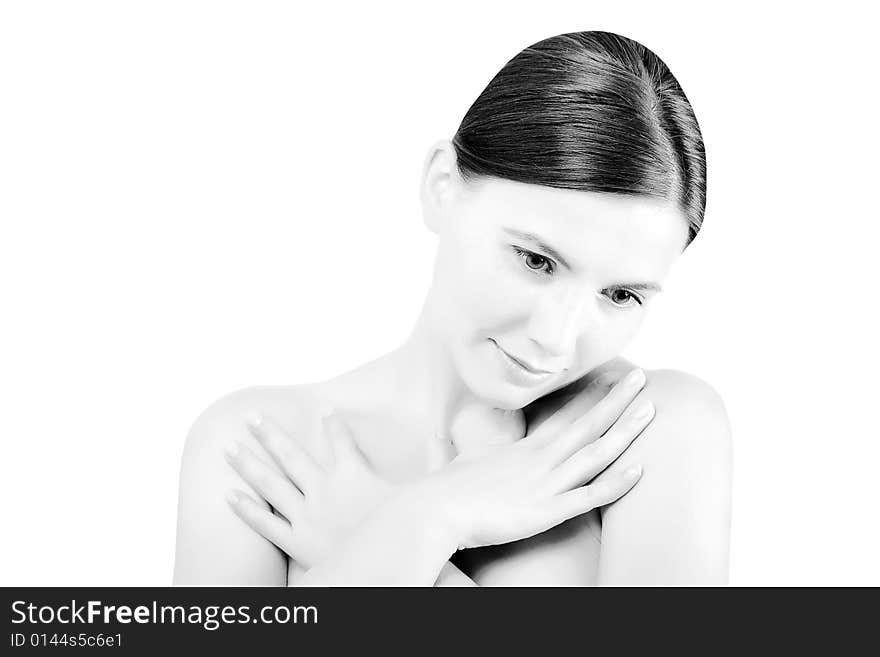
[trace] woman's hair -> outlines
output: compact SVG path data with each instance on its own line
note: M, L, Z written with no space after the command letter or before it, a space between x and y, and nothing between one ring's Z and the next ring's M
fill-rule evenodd
M701 227L705 206L706 171L703 140L692 107L674 76L657 55L636 41L609 32L587 31L559 35L539 42L521 51L500 70L466 113L452 141L456 151L459 172L466 181L488 176L559 188L629 194L645 194L678 202L688 221L688 245Z

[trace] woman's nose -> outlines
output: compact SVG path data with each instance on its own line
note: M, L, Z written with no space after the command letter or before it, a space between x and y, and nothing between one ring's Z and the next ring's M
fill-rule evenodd
M530 318L527 336L551 357L564 357L572 353L575 349L578 338L582 333L589 330L589 326L595 321L595 311L591 310L588 296L581 290L572 289L543 296L535 308Z

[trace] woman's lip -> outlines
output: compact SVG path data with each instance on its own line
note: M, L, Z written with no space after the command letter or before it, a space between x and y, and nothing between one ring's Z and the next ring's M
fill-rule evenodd
M494 344L506 355L512 360L521 366L525 370L537 375L550 374L557 373L552 371L536 368L526 363L520 359L512 355L501 347L493 338L492 340Z

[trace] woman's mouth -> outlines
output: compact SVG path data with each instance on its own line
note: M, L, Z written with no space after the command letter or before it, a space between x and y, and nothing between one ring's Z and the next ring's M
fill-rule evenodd
M527 363L521 359L510 354L500 347L494 339L489 338L496 348L500 359L513 379L520 383L530 385L544 381L550 378L552 375L558 373L537 368Z

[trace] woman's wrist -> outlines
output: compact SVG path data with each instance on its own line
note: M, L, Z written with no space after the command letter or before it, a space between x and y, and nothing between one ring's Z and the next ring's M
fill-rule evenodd
M348 539L295 583L296 586L432 586L451 555L456 551L458 544L445 523L439 522L434 512L436 500L419 487L400 486L369 514Z

